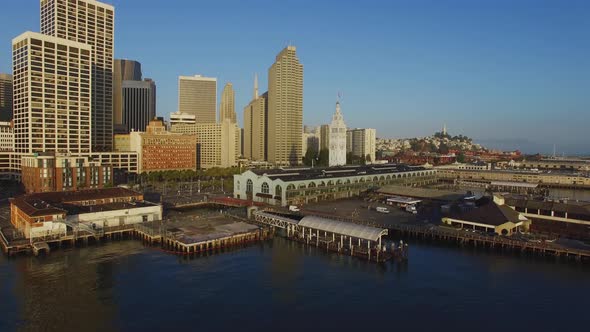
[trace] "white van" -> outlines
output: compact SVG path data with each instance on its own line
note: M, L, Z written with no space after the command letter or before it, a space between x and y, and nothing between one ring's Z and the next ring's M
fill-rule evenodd
M380 213L384 213L386 214L390 213L389 209L384 207L378 207L377 206L376 211Z
M290 205L289 207L289 211L294 212L298 212L301 210L295 205Z

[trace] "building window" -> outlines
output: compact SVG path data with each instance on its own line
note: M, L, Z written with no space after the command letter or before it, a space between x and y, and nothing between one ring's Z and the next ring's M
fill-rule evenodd
M263 194L269 194L269 186L265 181L262 185L261 190Z
M246 193L252 193L253 191L253 184L252 180L249 179L247 180Z
M278 184L275 188L275 195L278 196L282 196L282 187L279 185Z

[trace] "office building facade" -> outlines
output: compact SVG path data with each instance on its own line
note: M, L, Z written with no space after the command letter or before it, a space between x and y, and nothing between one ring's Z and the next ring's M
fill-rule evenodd
M171 126L172 132L179 133L196 135L198 143L197 164L197 169L206 169L216 167L226 168L236 166L239 155L239 139L240 131L238 126L228 120L219 123L195 124L196 125L180 124Z
M217 87L217 79L197 75L195 76L180 76L178 84L179 88L179 106L178 111L181 113L185 113L195 115L195 119L197 124L212 123L216 123Z
M114 21L114 7L94 0L41 0L41 30L43 34L86 44L91 47L92 79L92 123L91 127L92 133L92 143L94 151L111 151L113 136L113 85Z
M374 163L376 156L376 129L371 129L365 128L363 129L357 128L348 130L346 138L347 140L346 145L347 153L352 153L353 156L357 157L364 158L366 163Z
M227 83L224 87L222 93L222 97L220 105L220 114L219 121L221 122L227 119L228 120L233 123L237 123L237 119L235 109L235 94L232 83Z
M11 121L13 117L13 80L12 75L0 73L0 121Z
M12 122L0 121L0 151L14 151L14 138L13 127Z
M255 161L263 161L267 160L267 119L268 93L264 93L263 95L257 97L244 108L244 156L249 159Z
M32 32L25 32L13 40L14 106L14 128L15 152L22 153L53 152L79 154L91 152L91 107L92 65L91 60L92 48L85 44Z
M152 80L147 79L144 81L123 81L122 86L122 108L123 124L128 132L135 131L145 131L147 126L151 120L155 118L156 114L156 106L155 102L156 86Z
M299 62L295 46L288 46L277 55L276 60L268 71L268 120L267 127L268 131L267 150L268 161L276 165L297 165L301 163L302 157L303 83L303 65Z
M122 86L124 81L142 81L142 72L141 65L138 61L123 59L115 59L114 62L113 87L113 122L115 130L122 127L128 127L124 124L123 117L123 102L122 93L123 95Z

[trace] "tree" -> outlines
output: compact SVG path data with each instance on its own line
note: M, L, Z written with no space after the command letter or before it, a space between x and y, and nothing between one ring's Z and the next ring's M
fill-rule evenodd
M317 160L318 156L317 150L311 147L308 147L308 148L303 159L303 161L304 165L309 166L311 166L317 164Z
M353 164L354 162L354 157L352 153L353 152L347 152L346 157L346 163L349 164Z
M465 161L465 154L462 152L461 152L457 155L456 160L456 161L460 163L464 163Z

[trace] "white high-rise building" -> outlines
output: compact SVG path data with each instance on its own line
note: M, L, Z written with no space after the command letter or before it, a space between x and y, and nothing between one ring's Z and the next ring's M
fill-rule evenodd
M92 70L92 49L90 45L69 40L32 32L26 32L12 40L14 84L14 130L15 152L22 153L53 152L67 154L82 154L91 152L91 100Z
M329 166L337 166L346 165L346 157L347 149L346 145L347 141L347 128L342 116L341 111L340 104L338 101L336 104L336 110L333 116L332 121L329 127Z
M93 151L112 151L113 143L113 75L114 53L114 6L95 0L40 0L41 14L41 33L75 42L82 43L91 47L92 88L88 93L91 97L92 136L91 138ZM66 72L77 72L76 63L67 65ZM61 75L59 70L55 73L57 81L56 85L62 85L59 81ZM57 58L56 65L60 64L61 59ZM58 55L61 50L56 50Z

